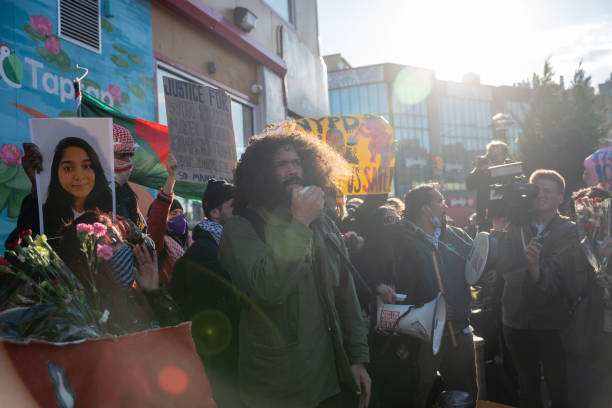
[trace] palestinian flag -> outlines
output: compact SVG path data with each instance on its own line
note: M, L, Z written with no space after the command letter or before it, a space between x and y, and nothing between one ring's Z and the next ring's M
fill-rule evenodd
M95 98L87 93L82 92L81 117L111 117L114 122L129 129L135 141L139 146L134 157L134 168L129 181L152 189L160 189L168 176L165 166L165 161L170 152L168 130L167 126L126 115ZM184 198L200 201L207 185L177 181L174 188L175 194Z

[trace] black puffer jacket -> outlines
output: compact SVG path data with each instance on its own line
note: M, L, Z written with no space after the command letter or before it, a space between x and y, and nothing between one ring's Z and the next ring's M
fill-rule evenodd
M234 381L236 376L238 353L238 326L240 310L240 299L229 274L222 269L218 259L218 246L210 232L198 225L194 229L192 235L194 242L184 255L174 264L173 278L168 288L178 305L183 321L193 321L192 331L198 352L202 359L209 375L223 378L229 381ZM202 330L207 328L215 331L216 336L202 335Z

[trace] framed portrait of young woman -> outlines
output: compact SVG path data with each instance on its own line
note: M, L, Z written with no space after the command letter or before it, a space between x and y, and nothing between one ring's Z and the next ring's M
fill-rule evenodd
M98 210L115 213L114 164L113 151L112 118L46 118L44 119L30 119L31 142L37 145L42 155L42 171L36 177L40 224L40 232L50 237L55 237L62 226L89 210Z

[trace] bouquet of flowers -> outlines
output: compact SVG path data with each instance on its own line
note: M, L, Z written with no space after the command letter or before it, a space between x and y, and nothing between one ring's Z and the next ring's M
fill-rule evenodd
M13 256L20 261L22 268L13 267L5 258L0 257L0 274L12 274L26 284L27 296L21 296L21 303L28 308L18 308L4 313L4 319L0 319L0 327L3 334L19 339L27 337L53 341L64 341L82 338L99 338L107 332L106 327L109 317L109 310L101 310L100 295L95 284L95 278L100 259L109 259L112 254L111 248L106 245L97 245L97 238L105 234L107 226L97 223L93 225L85 224L77 225L78 237L89 268L88 282L82 282L69 270L61 259L48 243L45 235L39 235L32 239L32 230L24 230L16 241L8 245L7 255ZM88 284L93 294L88 301L83 283Z
M610 198L603 199L600 197L580 197L575 201L576 219L579 235L581 245L588 261L594 269L596 275L607 274L606 270L610 255L612 255L612 240L610 236L611 231L612 199ZM604 299L607 307L612 310L612 304L609 291L605 289Z

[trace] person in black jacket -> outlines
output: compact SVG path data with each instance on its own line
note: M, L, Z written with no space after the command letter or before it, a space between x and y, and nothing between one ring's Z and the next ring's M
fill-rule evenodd
M489 166L495 166L505 164L511 162L508 157L509 155L509 146L504 142L499 140L495 140L486 145L486 155L477 158L474 169L468 175L466 179L466 187L471 190L476 190L477 196L476 212L477 216L476 220L476 224L481 231L488 230L490 222L490 215L487 217L487 209L489 205L490 190L490 186L493 182L488 170Z
M233 208L234 186L228 183L211 179L203 196L202 204L206 218L201 221L194 229L192 235L194 242L182 258L175 263L172 280L169 286L169 291L177 302L182 319L192 321L192 335L198 351L210 380L214 398L220 408L239 406L237 383L238 337L238 325L240 309L240 301L229 274L221 268L218 258L218 247L224 223L232 216Z
M543 365L546 382L553 408L568 406L568 390L565 352L561 339L560 331L568 324L570 299L575 288L575 282L580 271L573 268L571 263L561 264L557 262L560 256L578 246L578 235L576 225L568 219L559 215L558 209L564 199L565 181L560 174L552 170L536 170L530 177L530 182L539 186L539 192L532 205L530 225L510 225L507 230L495 235L499 238L500 257L497 263L497 272L503 276L505 282L502 297L502 318L504 337L511 353L518 373L520 407L541 407L540 384L540 361Z

